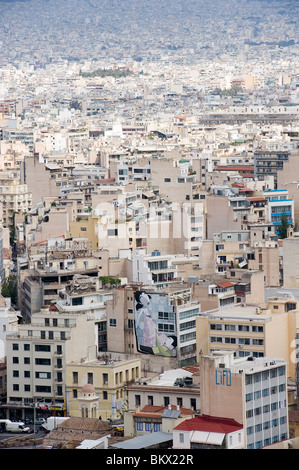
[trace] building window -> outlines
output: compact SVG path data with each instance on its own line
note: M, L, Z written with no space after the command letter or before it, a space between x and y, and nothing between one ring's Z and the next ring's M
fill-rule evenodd
M103 373L103 385L107 385L108 383L108 374L107 373Z
M117 325L117 320L114 318L110 318L109 321L109 326L112 327L116 327Z
M74 384L78 384L78 372L74 371L73 374L73 382Z
M103 391L103 400L108 400L108 392L107 391Z
M143 431L143 423L141 422L136 422L136 430L139 431Z
M139 395L135 395L135 407L139 407L141 403L141 396Z
M88 373L87 376L87 383L89 384L93 384L93 373Z
M196 408L196 398L191 398L190 400L190 404L191 410L192 408L195 412Z
M154 423L154 432L160 432L161 428L161 424L159 423Z
M177 397L177 405L181 407L183 406L183 399L181 397Z
M154 401L153 396L148 396L148 405L153 405L154 403Z
M183 433L179 433L179 441L180 443L184 443L184 434Z
M51 363L51 359L39 358L35 358L35 364L38 365L49 365L50 367Z
M170 400L169 397L164 397L164 406L168 406L170 404Z
M38 352L42 351L45 352L50 352L51 348L50 345L35 345L35 351Z
M151 423L146 422L145 425L145 431L147 432L151 432Z

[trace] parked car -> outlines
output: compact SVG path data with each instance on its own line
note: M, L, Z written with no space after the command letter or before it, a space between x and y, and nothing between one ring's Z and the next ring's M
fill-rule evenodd
M34 424L42 426L40 425L42 425L47 421L43 418L36 418L34 422Z

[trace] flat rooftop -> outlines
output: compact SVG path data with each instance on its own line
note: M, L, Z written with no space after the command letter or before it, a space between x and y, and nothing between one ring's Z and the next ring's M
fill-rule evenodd
M271 317L271 313L270 310L265 310L261 309L258 305L241 304L234 305L236 306L221 309L217 309L203 312L198 316L202 316L202 315L217 319L234 319L262 321L269 321Z

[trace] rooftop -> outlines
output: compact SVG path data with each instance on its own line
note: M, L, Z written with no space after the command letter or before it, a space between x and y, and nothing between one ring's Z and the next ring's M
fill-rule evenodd
M225 434L239 430L243 429L242 424L238 423L234 419L217 417L205 415L201 415L194 418L189 419L185 420L174 428L175 431L179 430L184 431L203 431L219 433L225 433Z

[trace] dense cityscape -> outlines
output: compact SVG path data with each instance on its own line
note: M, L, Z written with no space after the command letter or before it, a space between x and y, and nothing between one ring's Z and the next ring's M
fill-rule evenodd
M159 0L22 0L1 0L0 11L0 449L104 449L122 457L121 451L170 451L177 456L181 450L195 451L183 464L194 464L191 457L201 449L299 449L299 377L297 365L299 332L299 6L296 0ZM107 463L138 466L140 461L112 461Z

